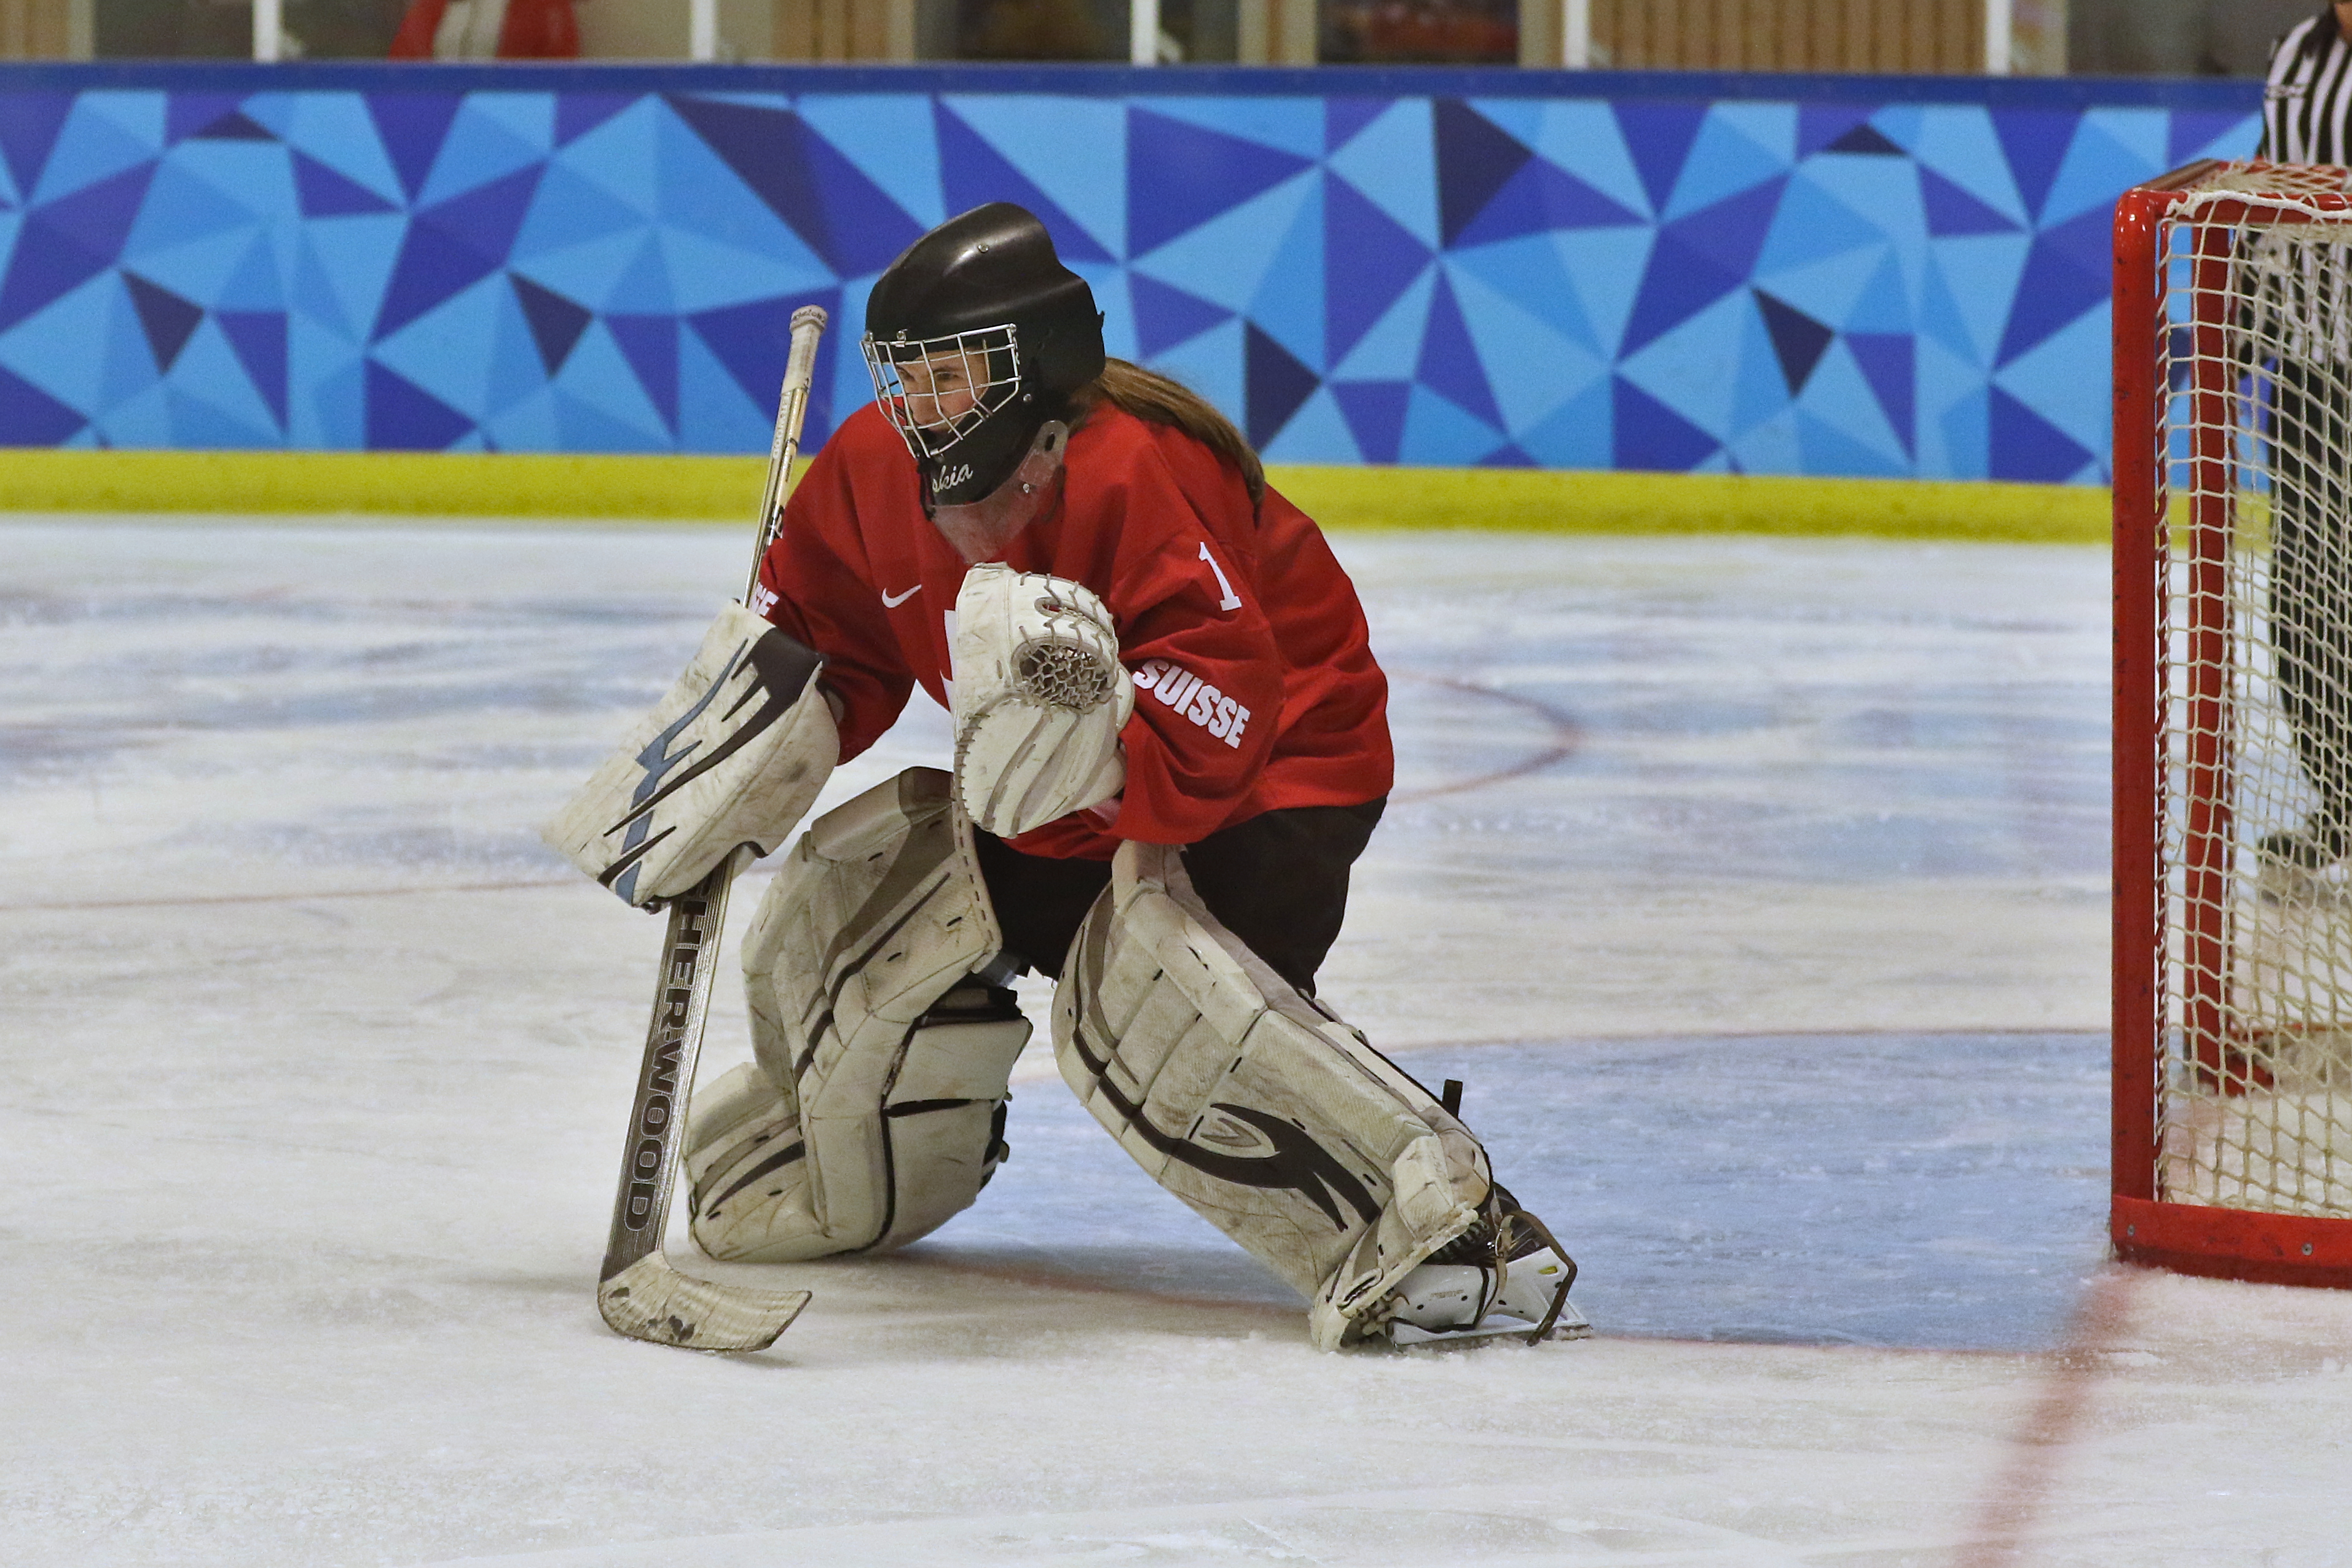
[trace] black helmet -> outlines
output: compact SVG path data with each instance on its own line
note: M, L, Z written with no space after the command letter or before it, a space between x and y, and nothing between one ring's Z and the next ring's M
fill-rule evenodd
M964 505L988 495L1012 475L1045 420L1060 415L1067 394L1096 378L1105 364L1100 316L1087 281L1060 264L1046 229L1033 214L1010 203L992 203L954 217L919 238L881 275L869 296L863 347L883 410L903 436L923 474L928 505Z

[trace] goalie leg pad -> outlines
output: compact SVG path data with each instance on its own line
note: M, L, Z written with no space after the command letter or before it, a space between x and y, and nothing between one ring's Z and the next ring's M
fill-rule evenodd
M645 905L685 893L737 847L751 842L763 854L780 846L807 810L838 761L838 735L831 709L814 678L823 663L818 655L739 603L723 608L685 673L541 833L550 846L633 905Z
M1155 1179L1274 1270L1310 1301L1310 1333L1326 1350L1376 1331L1395 1285L1429 1254L1474 1226L1492 1183L1486 1155L1465 1126L1336 1016L1278 977L1214 920L1192 890L1178 849L1127 842L1116 859L1112 883L1079 928L1054 1009L1055 1052L1064 1077L1097 1119Z
M698 1105L688 1142L697 1239L716 1258L751 1261L783 1261L901 1246L928 1233L971 1204L1003 1156L1003 1114L1011 1069L1030 1034L1009 993L978 977L1003 946L971 845L971 827L953 808L948 774L914 768L821 818L792 851L745 937L744 958L757 1065L720 1082L707 1113Z

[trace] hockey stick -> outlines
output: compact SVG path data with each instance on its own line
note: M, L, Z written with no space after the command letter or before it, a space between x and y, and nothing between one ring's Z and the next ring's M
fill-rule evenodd
M632 1338L707 1351L740 1352L767 1348L809 1302L810 1293L726 1285L685 1276L669 1265L662 1248L732 880L751 857L740 848L724 858L693 890L670 900L658 984L632 1113L622 1176L597 1293L599 1311L610 1328ZM812 305L795 311L745 601L751 603L761 563L778 532L813 382L816 347L827 322L826 311Z

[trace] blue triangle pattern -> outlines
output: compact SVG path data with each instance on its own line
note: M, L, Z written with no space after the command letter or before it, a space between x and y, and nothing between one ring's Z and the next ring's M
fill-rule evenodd
M1309 165L1307 160L1254 140L1223 133L1135 106L1129 114L1128 242L1130 254L1142 255L1276 186Z

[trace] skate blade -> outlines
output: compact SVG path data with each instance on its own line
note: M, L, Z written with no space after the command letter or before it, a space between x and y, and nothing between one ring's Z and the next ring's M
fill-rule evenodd
M739 1353L766 1349L813 1299L807 1291L773 1291L723 1285L689 1278L673 1270L660 1253L653 1252L599 1286L598 1307L606 1324L621 1334L647 1342L708 1352Z
M1533 1326L1520 1319L1489 1316L1475 1328L1431 1332L1402 1322L1391 1324L1391 1343L1400 1350L1442 1349L1481 1344L1498 1339L1515 1339L1525 1343ZM1546 1337L1546 1343L1593 1337L1593 1327L1573 1306L1564 1308L1559 1320Z

